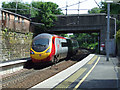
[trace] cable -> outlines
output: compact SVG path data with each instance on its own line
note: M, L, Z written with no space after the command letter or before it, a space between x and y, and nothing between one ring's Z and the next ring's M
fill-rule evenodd
M67 4L67 7L71 7L72 6L77 5L86 1L88 0L84 0L84 1L73 4L68 6ZM67 8L65 7L60 7L63 8Z
M97 4L97 6L100 8L99 4L96 2L96 0L93 1Z
M11 10L17 10L14 8L4 8L2 9ZM19 10L30 10L28 9L16 9Z
M92 9L78 9L80 10L90 10ZM77 9L67 9L68 10L79 10ZM66 10L66 9L62 9L62 10Z
M18 2L18 4L24 5L24 6L35 9L35 10L42 11L40 9L33 7L23 4L22 4Z
M33 7L32 8L36 10L41 11L40 9ZM23 4L21 5L23 5L30 8L32 6L30 6Z

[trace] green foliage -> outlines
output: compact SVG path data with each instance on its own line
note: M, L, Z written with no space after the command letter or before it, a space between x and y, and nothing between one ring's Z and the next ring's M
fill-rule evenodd
M116 21L117 25L117 30L119 30L120 28L120 20L118 20Z
M27 14L28 15L29 14L29 7L24 6L26 5L30 6L30 5L26 3L18 2L17 7L17 9L28 9L28 10L19 10L15 11L16 7L16 2L8 2L10 3L3 2L2 5L3 8L11 8L9 9L5 9L7 10L15 13L16 12L18 14L22 14L20 15ZM11 10L10 11L10 9L11 9Z
M101 10L99 10L101 9L96 7L90 10L88 10L89 15L90 14L95 13L100 13Z
M110 5L110 13L113 14L120 14L120 5L113 3ZM106 2L102 2L102 8L101 13L107 13L107 3ZM120 4L120 1L119 2Z
M88 11L88 13L91 13L89 14L94 13L106 13L107 15L107 3L105 2L101 2L101 6L103 7L99 8L96 8L96 7ZM110 14L120 14L120 5L115 3L111 3L110 6ZM120 28L120 20L117 20L117 30L119 30ZM118 2L119 4L120 2L120 1Z
M66 34L60 34L60 36L64 37L68 37L68 35Z
M91 49L95 49L98 45L98 42L93 43L89 44L87 48Z
M117 53L120 58L120 28L117 32L116 36L117 46Z
M82 48L95 49L96 49L97 52L98 47L97 49L98 45L98 33L80 33L78 34L74 34L74 36L77 40L79 44L80 47Z
M59 9L57 4L50 2L32 2L32 6L36 8L40 9L40 11L33 10L33 12L34 12L32 16L34 17L35 15L35 21L39 23L43 23L44 25L45 26L41 27L41 29L46 30L53 26L54 25L53 22L57 19L55 15L60 14L61 14L61 9Z
M120 40L120 30L118 30L116 34L116 39L119 40Z

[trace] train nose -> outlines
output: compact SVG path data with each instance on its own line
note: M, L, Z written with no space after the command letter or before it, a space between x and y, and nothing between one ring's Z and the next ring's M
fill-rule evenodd
M36 59L34 60L39 60L40 61L45 59L51 54L49 53L34 53L36 54L31 54L31 58Z
M36 54L31 50L30 50L30 54Z

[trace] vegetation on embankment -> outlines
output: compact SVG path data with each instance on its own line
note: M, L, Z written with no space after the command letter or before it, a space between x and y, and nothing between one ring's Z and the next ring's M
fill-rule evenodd
M117 32L116 36L117 46L117 53L120 58L120 28Z

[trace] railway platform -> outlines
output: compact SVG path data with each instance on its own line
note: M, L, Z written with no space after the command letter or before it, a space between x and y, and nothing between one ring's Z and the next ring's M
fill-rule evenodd
M110 57L109 61L106 61L106 56L102 55L98 55L92 54L90 55L69 68L63 71L48 79L29 89L30 90L34 90L34 88L38 88L55 89L70 89L91 90L120 90L120 68L118 59L115 57Z

